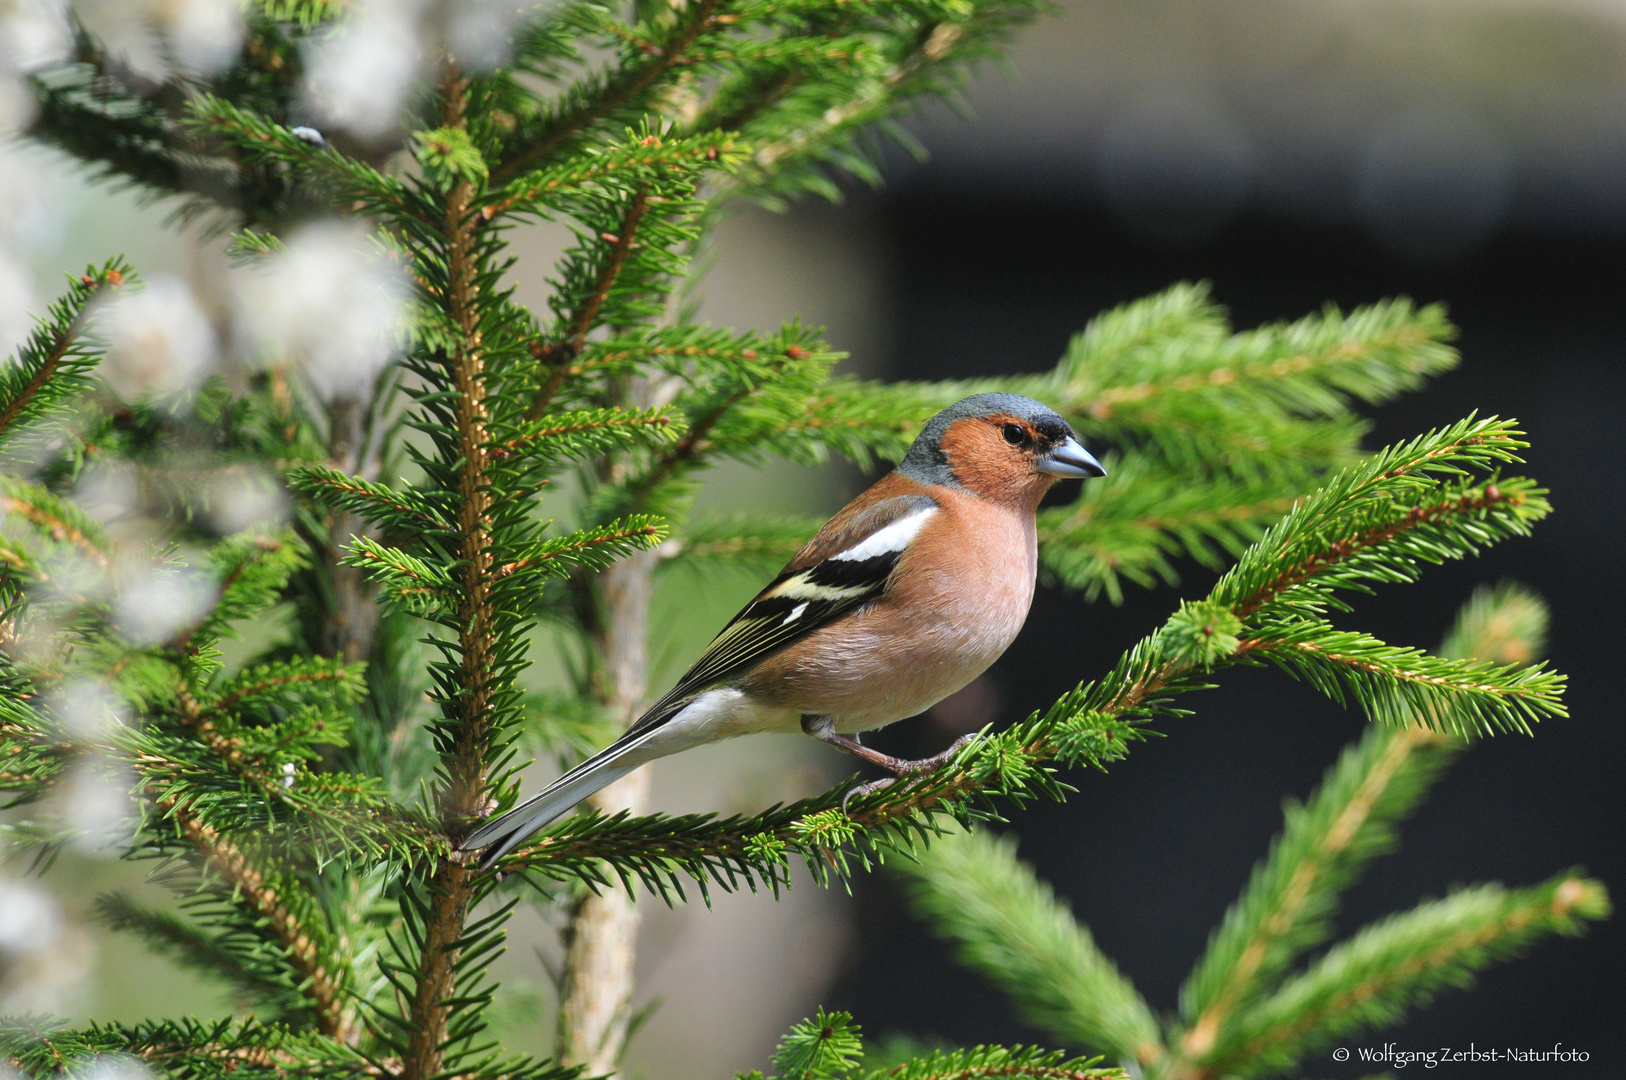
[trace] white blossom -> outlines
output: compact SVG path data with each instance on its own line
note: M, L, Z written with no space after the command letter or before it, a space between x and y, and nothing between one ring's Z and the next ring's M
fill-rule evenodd
M196 622L209 610L217 593L216 586L207 574L195 570L150 571L123 590L114 603L115 620L125 637L138 646L152 645L167 640L182 629Z
M82 1080L154 1080L154 1075L144 1064L134 1058L110 1055L101 1057L91 1069L81 1074Z
M282 489L271 476L264 472L235 469L214 478L207 487L209 521L216 531L228 536L256 526L281 524L288 517L288 503Z
M165 21L169 43L174 56L182 67L203 74L212 74L227 68L237 56L242 40L244 28L238 0L169 0L166 4Z
M14 136L22 131L32 120L36 111L36 100L23 81L6 72L4 63L0 61L0 138Z
M61 917L57 904L48 892L31 882L0 878L0 956L17 957L50 948L61 931Z
M50 710L61 722L69 734L81 741L92 742L101 740L125 722L126 710L122 702L102 683L87 679L75 679L54 690L47 703Z
M63 199L56 185L50 179L52 173L42 152L31 151L16 143L0 143L0 248L35 251L55 248L61 241L63 229Z
M106 524L126 518L139 508L140 494L131 466L120 463L100 463L83 473L72 496L76 505L101 523Z
M0 878L0 1014L11 1015L28 1012L59 1014L76 1010L92 965L95 946L84 930L64 920L60 903L44 889L32 882ZM22 1074L0 1063L0 1080L23 1080Z
M25 72L32 71L58 63L65 59L72 45L66 0L0 0L0 67Z
M160 14L156 0L73 0L72 7L75 16L84 28L118 64L140 77L157 82L170 78L172 71L166 53L165 42L160 32Z
M4 248L0 248L0 357L10 357L31 332L35 324L33 313L39 307L32 277Z
M326 122L344 127L364 137L380 137L396 126L404 99L419 76L422 50L418 26L422 0L374 0L336 34L312 40L306 60L306 106Z
M386 257L368 248L366 237L359 230L334 224L314 226L290 238L286 250L268 259L268 264L244 272L238 277L239 325L249 338L245 346L265 359L299 362L311 386L326 399L365 393L394 353L394 334L407 293L405 279Z
M470 70L489 70L505 63L510 55L510 35L522 17L538 18L545 9L532 4L522 4L516 0L467 0L445 5L447 45L463 67Z
M204 377L215 358L216 346L214 331L185 282L169 275L154 278L143 291L122 290L100 310L97 326L108 338L109 350L99 372L122 398L133 400L149 394L172 394L190 388Z
M61 793L66 818L74 834L72 846L81 853L103 857L115 855L114 846L132 834L136 813L133 789L136 779L129 767L109 760L80 760L73 765Z

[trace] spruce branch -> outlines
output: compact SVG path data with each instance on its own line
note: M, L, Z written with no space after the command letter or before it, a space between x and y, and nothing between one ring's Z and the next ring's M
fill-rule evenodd
M148 1021L137 1024L91 1024L80 1030L67 1030L38 1018L23 1016L0 1025L0 1060L30 1076L48 1077L81 1075L113 1055L127 1055L177 1080L275 1080L296 1077L372 1077L380 1080L388 1074L348 1046L330 1038L252 1019Z
M750 73L743 82L726 88L714 121L739 121L749 137L758 126L773 132L770 137L754 140L753 153L736 176L718 182L714 198L719 204L740 193L772 204L803 187L837 199L840 192L815 170L823 163L839 164L854 175L875 183L879 173L866 157L849 149L854 137L866 126L885 121L901 112L913 99L928 94L950 95L965 77L970 64L991 54L994 46L1018 26L1045 10L1044 5L1023 0L988 0L974 4L914 12L884 27L885 65L859 68L852 79L803 84L778 74ZM894 137L905 138L898 129L889 129ZM805 101L795 90L806 90Z
M94 336L86 337L86 314L92 302L109 291L138 283L134 271L121 259L114 258L98 268L90 265L79 279L70 278L69 292L50 306L47 313L11 359L0 368L0 444L14 436L21 429L87 389L100 356L100 343Z
M512 457L526 457L539 468L570 458L584 458L639 446L661 446L681 434L681 421L664 408L643 410L614 407L598 409L551 413L544 418L522 426L516 434L491 448L490 453L494 460L502 461Z
M29 80L38 108L28 133L92 165L101 175L128 178L157 193L172 194L184 191L187 177L174 126L162 108L145 96L131 92L125 79L118 78L99 49L82 37L74 61L30 75Z
M1114 605L1122 601L1124 580L1143 587L1178 582L1175 560L1184 556L1214 570L1237 556L1298 501L1297 484L1288 485L1275 478L1234 479L1199 476L1167 466L1154 457L1133 451L1107 460L1108 477L1089 484L1074 505L1043 510L1039 513L1039 538L1044 569L1065 585L1082 590L1091 601L1104 593Z
M1351 398L1375 405L1418 387L1424 379L1456 366L1456 355L1445 345L1454 334L1439 305L1417 309L1404 300L1384 302L1344 315L1334 307L1289 324L1275 324L1230 336L1222 310L1210 300L1208 285L1186 284L1106 314L1074 338L1059 370L1067 403L1094 420L1150 425L1159 415L1170 416L1184 403L1213 394L1230 401L1249 400L1289 415L1331 417L1343 414Z
M1393 823L1409 815L1454 754L1451 741L1427 728L1412 726L1396 730L1374 729L1341 756L1307 805L1288 804L1286 829L1273 843L1268 858L1256 868L1242 897L1231 908L1181 995L1182 1015L1189 1027L1179 1043L1182 1055L1201 1058L1211 1050L1238 1010L1257 998L1298 955L1328 938L1338 897L1369 860L1394 846Z
M504 184L566 146L590 128L634 109L642 98L687 59L687 52L703 34L726 26L715 18L723 0L702 0L681 10L666 33L627 51L620 67L601 79L576 88L554 109L515 133L500 165L492 171L493 184ZM614 24L606 18L602 24L607 29Z
M1285 829L1253 874L1182 993L1183 1030L1174 1030L1166 1050L1143 1003L1030 871L1015 861L1012 844L980 833L944 837L901 868L912 881L916 905L941 933L961 944L967 962L985 972L1049 1029L1137 1060L1155 1074L1189 1078L1268 1075L1295 1066L1304 1053L1359 1026L1394 1022L1407 1003L1424 1001L1440 985L1460 985L1469 973L1535 933L1578 929L1568 909L1586 908L1584 917L1601 917L1608 905L1600 886L1567 875L1532 893L1547 902L1548 926L1529 925L1536 916L1494 886L1476 890L1480 902L1454 898L1370 929L1281 985L1293 961L1329 936L1338 897L1369 860L1393 846L1393 824L1410 813L1462 744L1415 723L1400 729L1374 728L1342 756L1306 805L1288 804ZM1441 650L1454 658L1469 658L1471 648L1529 659L1539 652L1547 615L1539 600L1514 585L1479 592L1465 607ZM1174 652L1196 652L1202 624L1221 627L1231 646L1214 646L1210 659L1230 655L1241 620L1211 601L1185 605L1163 632ZM1152 1037L1134 1046L1103 1031L1102 1014L1126 1007Z
M1098 1059L1077 1058L1069 1059L1060 1051L1045 1051L1032 1047L1007 1047L979 1045L965 1050L937 1051L923 1058L908 1061L891 1070L870 1072L865 1080L879 1080L883 1076L900 1080L1001 1080L1005 1078L1030 1078L1034 1080L1125 1080L1128 1075L1123 1069L1098 1067Z
M1470 986L1475 971L1523 951L1540 938L1554 933L1572 937L1584 931L1586 922L1606 918L1612 909L1604 885L1569 871L1532 888L1509 890L1491 884L1469 888L1368 927L1241 1017L1225 1041L1212 1048L1192 1075L1198 1080L1238 1072L1243 1076L1273 1071L1337 1037L1372 1026L1396 1023L1409 1008L1426 1004L1438 990Z
M452 428L441 466L453 483L456 535L456 644L447 643L447 670L434 672L442 719L433 732L440 761L441 783L435 806L441 830L455 842L487 807L492 753L501 730L498 716L500 650L507 648L493 594L493 495L489 456L486 357L482 350L483 249L477 244L473 184L463 177L445 194L442 212L445 283L440 299L457 336L439 383L452 393ZM423 887L403 894L403 910L417 945L402 951L410 986L391 976L406 1003L400 1040L403 1080L429 1080L443 1072L449 1048L463 1042L454 1059L466 1056L469 1018L490 994L475 991L482 966L464 954L500 947L500 919L487 924L488 946L465 923L480 890L462 856L448 850L437 857ZM447 63L440 85L443 128L466 129L467 83L455 66Z
M660 172L679 167L693 167L709 163L718 168L728 168L737 156L737 140L726 131L710 131L685 138L630 132L625 143L604 148L584 147L584 161L537 170L487 194L480 205L481 216L488 220L514 212L546 212L557 197L591 185L631 192L648 185Z
M1074 921L1065 904L1016 857L1014 840L979 831L941 837L914 860L898 860L894 865L910 881L913 906L940 934L958 942L960 958L1014 996L1029 1020L1065 1041L1099 1049L1118 1059L1150 1063L1165 1054L1156 1017L1130 982L1098 948L1088 930Z
M200 821L188 806L160 801L159 806L168 811L179 831L196 849L225 886L225 891L255 912L254 928L271 937L301 978L300 984L309 997L318 1032L347 1044L354 1037L356 1020L352 1004L345 1001L340 976L329 968L324 954L332 950L315 917L316 900L293 878L284 874L272 875L240 847L223 838L218 831Z
M644 217L650 207L648 187L639 187L631 193L617 229L614 233L604 233L603 238L609 241L609 247L603 254L594 279L555 342L540 349L538 358L549 373L539 388L527 414L527 419L534 421L541 419L568 375L568 363L579 354L589 334L597 324L601 311L620 275Z
M1068 1059L1060 1052L1020 1046L1009 1047L980 1045L966 1050L939 1051L906 1060L889 1068L866 1068L859 1027L846 1012L828 1012L821 1007L813 1018L799 1022L782 1038L774 1056L771 1080L880 1080L885 1077L897 1080L1081 1080L1124 1080L1123 1070L1094 1068L1098 1059ZM764 1080L760 1072L739 1074L738 1080Z
M285 474L290 487L326 506L355 514L370 523L392 530L412 533L449 534L450 525L439 510L416 492L399 490L321 465L299 465Z
M1547 607L1540 597L1517 582L1505 581L1493 586L1482 586L1476 589L1467 604L1463 606L1441 645L1440 655L1454 659L1478 659L1490 662L1528 664L1545 653L1549 620Z
M221 97L200 93L188 103L188 124L198 135L211 135L235 146L248 164L264 167L280 166L295 171L305 190L323 195L335 204L370 215L395 215L412 218L424 226L434 227L430 208L401 181L330 146L316 146L294 134L292 130L255 111L244 109Z
M94 909L96 918L110 930L137 933L152 949L203 976L228 982L242 995L275 1008L284 1004L291 995L291 979L273 977L225 941L214 926L206 927L171 912L148 907L137 902L125 892L116 891L97 896ZM304 1010L280 1008L279 1019Z
M49 537L51 546L66 546L99 571L105 573L112 569L110 546L99 524L87 514L38 485L25 483L9 477L0 477L0 514L15 516L31 525L37 536ZM26 561L39 568L37 574L48 574L45 565L50 560L40 554Z

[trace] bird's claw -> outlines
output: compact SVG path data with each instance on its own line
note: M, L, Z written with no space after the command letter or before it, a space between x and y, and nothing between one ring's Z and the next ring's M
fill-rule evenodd
M848 805L852 799L866 797L892 786L900 780L909 780L930 772L948 763L967 745L977 739L979 733L970 733L960 737L946 750L932 757L915 761L899 762L895 776L854 786L844 796L841 806L843 814L847 813Z
M888 777L882 779L854 786L844 795L841 807L844 815L847 814L848 803L855 797L861 798L874 794L891 786L896 783L899 777Z

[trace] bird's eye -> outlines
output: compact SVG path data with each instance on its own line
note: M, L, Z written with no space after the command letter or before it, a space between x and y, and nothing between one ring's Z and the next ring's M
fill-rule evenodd
M1024 429L1019 424L1009 423L1003 426L1003 437L1010 445L1019 446L1028 442L1028 437Z

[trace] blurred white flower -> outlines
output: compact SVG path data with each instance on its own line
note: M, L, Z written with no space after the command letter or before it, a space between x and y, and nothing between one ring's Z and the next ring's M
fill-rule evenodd
M204 378L215 357L215 334L187 284L172 276L155 277L143 291L121 291L100 311L97 325L109 341L109 352L99 371L120 397L130 401L151 393L166 394L185 390Z
M270 475L262 471L247 471L235 469L217 476L209 485L207 492L210 524L221 534L230 535L258 525L279 525L288 517L288 503L282 489Z
M104 1056L88 1071L82 1074L83 1080L154 1080L154 1075L143 1063L136 1059L122 1056Z
M422 48L418 26L423 0L373 0L337 34L313 41L306 58L306 105L324 121L347 128L365 138L386 135L397 123L402 103L419 74Z
M155 4L148 0L72 0L73 13L85 29L117 64L144 79L162 81L172 74L157 22Z
M50 182L51 172L40 153L27 151L20 143L0 144L0 248L10 247L29 249L54 248L60 241L63 227L62 199L57 187Z
M75 504L103 524L126 517L137 509L141 498L132 467L123 464L107 463L94 466L81 475L73 496Z
M404 277L388 259L369 248L361 230L330 223L311 227L291 237L285 250L267 262L238 276L239 326L249 337L246 347L267 359L285 359L300 362L312 387L326 399L365 393L394 353L394 335L408 291Z
M73 44L67 16L67 0L0 0L0 67L25 72L36 70L63 61Z
M71 736L82 741L98 741L125 723L126 715L124 704L102 683L86 679L76 679L53 691L47 704L53 714L60 719Z
M7 363L18 347L32 331L35 324L32 312L39 309L32 276L0 246L0 363Z
M136 779L134 773L122 764L106 760L96 761L82 760L73 765L62 793L65 816L74 833L71 843L74 849L88 855L111 857L117 854L115 846L132 835L136 812L133 790Z
M239 0L162 0L165 9L164 19L172 52L182 67L206 75L223 70L236 58L242 41L244 29Z
M0 954L20 956L39 951L52 945L62 929L60 912L54 899L46 890L31 882L0 878Z
M0 877L0 1013L70 1011L89 972L93 946L82 930L66 921L59 901L36 882ZM0 1063L0 1080L22 1080L22 1075Z
M0 137L15 135L28 125L35 115L36 100L20 79L7 72L5 63L0 62Z
M510 34L523 17L537 18L546 9L533 3L522 3L517 0L464 0L464 2L447 4L445 10L447 19L446 34L448 47L463 67L470 70L489 70L505 63L510 55Z
M136 645L151 645L168 639L183 628L199 620L209 609L217 594L216 585L206 573L194 570L149 572L125 588L114 603L115 619L126 638Z

